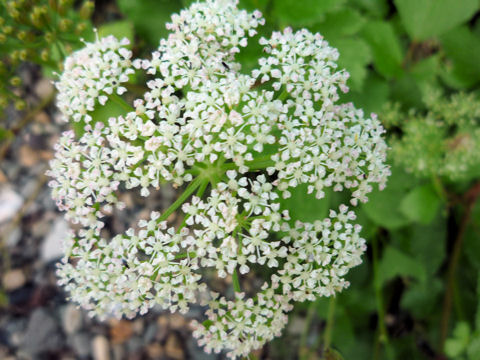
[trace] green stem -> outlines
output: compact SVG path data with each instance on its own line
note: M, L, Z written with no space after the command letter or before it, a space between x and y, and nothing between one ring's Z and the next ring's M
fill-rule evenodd
M302 334L301 334L299 350L299 359L303 359L302 360L307 358L307 340L311 324L315 313L315 309L317 305L317 301L312 301L309 305L306 316Z
M198 187L202 185L203 179L199 177L189 184L189 185L177 200L162 214L158 220L159 222L164 221L176 210L191 196Z
M275 164L275 162L271 159L271 155L267 155L250 162L247 162L245 165L251 170L257 170L264 169ZM237 169L237 167L236 163L230 162L229 163L225 163L222 167L223 170Z
M237 272L237 270L235 269L232 275L233 287L235 292L241 292L241 289L239 280Z
M326 351L330 348L332 336L332 334L334 326L335 316L336 298L335 296L331 296L329 300L329 306L328 310L326 327L324 335L324 350Z
M284 89L281 94L280 94L276 100L284 101L288 96L289 94L287 90L285 89Z
M386 328L384 320L385 316L382 293L382 285L380 281L379 271L378 266L378 235L373 237L372 242L373 263L374 281L375 295L377 307L379 336L378 335L377 341L384 345L386 351L387 359L392 360L393 358L393 354L389 344L388 334Z
M108 96L110 100L111 100L128 112L135 111L135 108L129 104L120 96L114 92Z

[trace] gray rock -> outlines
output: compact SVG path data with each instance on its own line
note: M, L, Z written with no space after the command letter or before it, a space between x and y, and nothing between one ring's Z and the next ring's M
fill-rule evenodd
M41 257L43 261L48 262L60 258L63 254L62 245L64 240L68 237L68 233L69 227L67 222L62 217L58 217L54 222L50 230L42 245L41 250Z
M135 336L130 339L129 340L127 344L128 352L131 353L138 353L141 349L143 347L143 343L141 338Z
M23 339L22 348L23 351L31 355L35 355L47 351L52 351L57 349L62 345L62 340L58 330L58 327L53 317L48 314L46 310L40 308L35 310L34 310L30 317L26 331Z
M12 291L21 288L26 282L26 277L22 270L20 269L16 269L8 271L4 274L2 278L2 282L4 289L8 291Z
M157 325L154 323L150 323L147 327L146 331L144 333L144 342L145 344L149 344L154 341L157 331Z
M110 354L109 345L108 341L106 337L101 335L98 335L93 339L92 344L93 360L110 360Z
M70 303L65 308L62 314L62 326L66 334L73 334L79 330L82 327L83 319L81 310L74 305Z
M5 240L5 243L7 247L13 247L17 245L21 238L22 232L20 228L21 227L16 227L11 231ZM2 233L1 229L0 232L1 233Z
M20 209L22 206L24 201L22 197L8 186L3 186L5 187L0 188L0 223L2 223L11 220Z
M91 354L91 348L90 344L91 340L88 334L82 333L76 333L78 334L73 334L70 341L71 341L71 345L75 353L76 357L81 358L88 358Z

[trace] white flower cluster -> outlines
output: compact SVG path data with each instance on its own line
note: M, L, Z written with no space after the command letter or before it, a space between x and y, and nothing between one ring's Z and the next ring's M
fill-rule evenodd
M299 185L306 184L309 192L321 198L327 188L350 191L352 205L365 201L375 182L383 187L390 171L385 164L387 146L382 138L383 128L375 118L364 119L363 112L350 105L338 105L338 90L346 91L347 72L336 70L337 53L322 37L303 30L296 33L289 29L261 40L267 55L251 75L241 73L235 56L264 21L258 12L251 14L237 8L235 0L207 0L173 16L168 39L162 40L150 60L134 60L127 66L130 54L117 39L99 40L87 49L110 49L95 52L81 50L66 61L69 65L59 84L59 108L72 110L64 115L74 120L86 120L84 133L77 139L72 131L64 133L56 147L56 156L51 165L53 196L69 221L82 226L65 243L65 256L58 270L61 281L74 299L95 316L133 317L157 304L172 311L186 312L190 304L198 302L208 306L206 322L196 324L194 334L207 351L227 351L231 358L244 356L281 333L293 301L313 300L317 296L331 296L349 285L344 277L350 268L359 264L366 245L359 235L360 226L352 224L355 214L343 204L327 218L313 223L291 221L281 202ZM102 239L103 217L125 206L116 197L121 189L138 189L143 197L165 182L170 182L178 187L188 184L176 202L162 214L154 212L125 233L109 239ZM131 105L131 111L104 124L88 118L88 112L124 91L119 85L134 68L146 72L148 91ZM242 292L239 278L254 267L267 266L273 274L253 298ZM210 290L203 274L213 269L219 277L233 277L235 298L229 299ZM181 208L185 219L179 227L169 227L166 221L171 212ZM80 66L86 56L89 61L88 69Z
M127 91L121 84L129 81L129 75L134 73L131 62L132 53L125 46L129 44L128 38L119 42L114 36L109 36L92 43L86 43L85 47L66 59L63 73L56 85L58 92L57 105L61 112L64 121L91 121L91 117L88 113L94 110L96 100L104 106L109 95L115 92L120 95Z

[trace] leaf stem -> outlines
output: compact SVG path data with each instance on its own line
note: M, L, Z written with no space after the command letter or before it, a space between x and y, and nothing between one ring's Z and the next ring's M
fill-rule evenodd
M185 190L169 208L162 214L158 220L159 222L167 220L167 218L185 202L194 192L197 188L201 186L203 181L205 180L200 177L197 177L194 181L190 183L188 187Z
M378 343L383 344L385 348L387 359L393 360L393 355L392 350L390 347L388 336L384 320L385 320L385 313L382 294L382 285L380 281L379 271L378 266L378 234L374 236L373 235L372 244L373 270L374 274L374 281L375 295L377 307L378 319L378 328L379 334L377 338Z
M444 298L442 314L440 331L439 352L443 354L445 342L448 334L450 314L451 314L452 302L454 294L456 270L459 262L463 243L467 228L470 221L473 209L477 199L480 195L480 182L477 182L466 192L463 198L465 206L465 210L463 214L459 229L453 245L452 253L448 267L447 274L447 286Z
M303 327L303 329L300 340L299 353L299 359L303 359L302 360L307 358L307 341L310 328L313 318L317 304L318 304L317 301L312 301L309 305L305 319L305 323Z
M333 294L329 300L329 306L328 310L326 327L324 335L324 350L326 351L330 348L332 337L333 327L334 329L335 316L336 298Z
M232 279L234 291L239 293L240 291L241 293L241 288L237 271L235 268L234 271L232 275Z

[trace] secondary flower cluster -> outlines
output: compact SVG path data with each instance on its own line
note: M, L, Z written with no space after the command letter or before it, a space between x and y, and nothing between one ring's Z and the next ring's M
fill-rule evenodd
M421 177L432 177L439 176L453 182L470 180L476 178L480 175L480 101L477 95L460 93L447 98L438 89L427 88L423 99L428 111L424 113L412 110L407 114L402 113L398 107L394 106L386 112L387 126L396 126L402 130L402 135L392 140L392 154L395 161L414 174Z
M349 285L343 278L350 268L359 264L365 247L354 213L343 204L326 218L312 223L291 220L281 198L291 197L291 190L303 184L320 199L327 189L350 191L352 205L365 201L375 182L383 187L389 174L385 161L386 145L382 138L384 130L375 118L366 119L352 104L338 105L338 90L346 91L347 73L336 69L337 52L322 37L303 30L296 33L289 29L261 40L267 55L251 75L241 73L235 56L264 21L258 12L251 14L237 8L234 0L207 0L173 16L168 38L163 40L150 59L130 60L130 54L119 41L111 38L87 46L91 49L102 49L94 54L86 50L75 53L67 62L73 64L60 80L58 101L60 109L72 109L69 118L86 122L83 133L77 138L72 131L64 133L56 147L56 156L51 165L53 196L70 221L82 226L65 241L65 256L57 272L73 299L93 314L103 318L111 315L132 317L158 304L172 311L186 312L192 303L198 302L208 306L207 321L195 324L195 335L208 352L227 350L230 357L244 356L279 334L284 326L293 301L313 300L317 296L331 296ZM138 189L144 197L165 181L186 189L164 213L152 212L149 219L141 221L126 232L109 239L102 238L103 217L125 206L117 199L120 189ZM148 92L134 102L130 112L102 123L88 117L92 107L101 106L107 101L121 101L121 84L134 69L146 72ZM272 274L256 295L242 292L240 277L260 266L267 266ZM231 299L211 291L203 274L213 269L219 277L233 278L235 297ZM172 212L182 208L184 222L178 227L169 226L166 220ZM91 88L98 89L98 94L90 95ZM83 66L86 51L90 60Z

